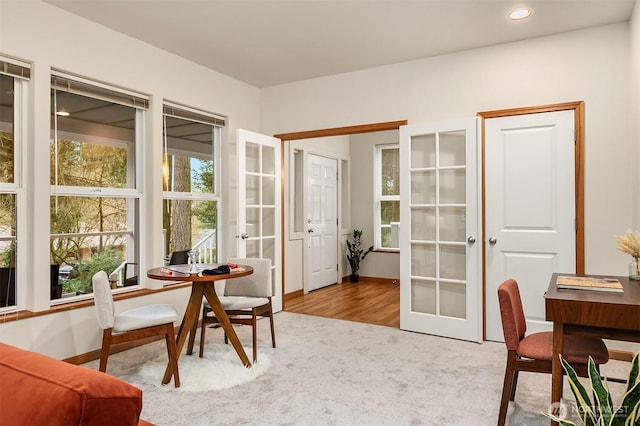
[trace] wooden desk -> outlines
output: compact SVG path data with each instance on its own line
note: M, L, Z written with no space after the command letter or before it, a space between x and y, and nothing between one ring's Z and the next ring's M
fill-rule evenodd
M221 325L224 329L235 350L245 367L250 367L251 364L228 317L225 312L214 289L214 282L220 280L226 280L246 276L253 273L253 268L246 265L239 265L228 274L214 275L203 275L199 273L188 273L179 271L188 270L189 265L171 265L173 266L151 269L146 273L149 278L161 280L192 282L191 293L179 330L176 342L178 359L180 356L186 339L190 331L198 320L203 297L207 299ZM162 383L166 384L170 382L173 372L170 364L168 364L163 379ZM216 268L217 264L207 265L198 265L198 270Z
M559 354L563 353L564 334L572 334L596 337L606 339L640 342L640 281L629 281L628 277L613 277L619 280L624 289L623 293L606 292L591 290L573 290L557 289L556 282L557 275L572 276L577 276L572 274L553 273L545 298L546 320L553 322L552 390L551 403L559 402L562 394L562 368L559 358Z

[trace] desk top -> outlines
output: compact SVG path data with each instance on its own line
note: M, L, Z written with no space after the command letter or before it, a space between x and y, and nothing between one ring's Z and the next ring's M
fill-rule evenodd
M554 273L551 277L548 289L545 298L545 304L546 320L560 323L601 327L607 327L630 330L640 330L640 282L630 281L627 277L615 276L587 275L599 278L617 278L625 290L621 293L590 290L579 290L557 289L556 280L558 275L571 276L579 276L574 274Z
M194 273L188 272L192 265L171 265L166 267L154 268L147 271L147 276L153 279L173 281L207 282L237 278L253 274L253 267L246 265L240 265L236 268L231 269L230 273L217 275L203 275L201 270L208 269L213 269L221 264L197 264L198 272Z

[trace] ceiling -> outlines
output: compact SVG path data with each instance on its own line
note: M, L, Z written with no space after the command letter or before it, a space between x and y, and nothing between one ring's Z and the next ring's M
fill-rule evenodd
M259 88L358 70L476 48L505 43L629 20L636 0L310 0L47 0L43 1ZM505 17L510 10L523 4L534 9L532 17L522 21L510 21Z

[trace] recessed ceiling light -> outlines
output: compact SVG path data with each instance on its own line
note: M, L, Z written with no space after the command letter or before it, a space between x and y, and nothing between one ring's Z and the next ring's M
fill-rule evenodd
M508 18L512 20L521 20L526 18L532 15L533 14L533 10L528 8L520 8L512 11L508 13Z
M58 111L56 114L60 116L64 116L65 117L70 115L70 113L65 111Z

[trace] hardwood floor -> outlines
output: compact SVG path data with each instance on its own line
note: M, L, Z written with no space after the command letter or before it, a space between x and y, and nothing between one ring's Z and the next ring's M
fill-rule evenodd
M318 316L399 328L400 322L399 315L400 305L399 285L389 280L384 281L365 277L361 277L360 283L345 282L336 284L313 291L307 294L285 299L285 311Z

